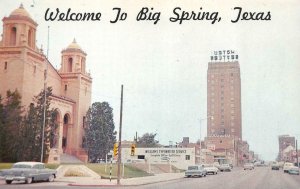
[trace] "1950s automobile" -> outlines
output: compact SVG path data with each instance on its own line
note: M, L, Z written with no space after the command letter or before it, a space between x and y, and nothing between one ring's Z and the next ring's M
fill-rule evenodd
M25 181L25 183L29 184L33 182L34 181L44 181L53 182L56 177L56 170L51 169L47 169L43 163L37 162L18 162L13 165L11 169L5 169L0 172L0 178L1 176L5 180L7 184L11 184L14 181Z

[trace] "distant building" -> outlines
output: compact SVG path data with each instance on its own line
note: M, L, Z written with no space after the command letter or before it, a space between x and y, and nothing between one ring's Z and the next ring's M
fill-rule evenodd
M289 146L293 147L294 149L295 147L295 137L287 135L281 135L278 137L279 143L279 148L278 161L284 161L285 157L284 159L283 149L284 150Z

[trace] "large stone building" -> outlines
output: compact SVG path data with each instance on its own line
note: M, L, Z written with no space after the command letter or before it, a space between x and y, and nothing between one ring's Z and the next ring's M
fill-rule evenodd
M242 133L241 110L241 86L240 71L239 62L236 60L232 61L213 61L208 63L207 80L207 112L208 116L212 116L214 118L208 120L207 131L207 136L234 136L237 138L242 139Z
M57 71L43 53L42 50L37 48L36 43L37 23L31 17L22 5L8 16L3 18L3 30L2 39L0 42L0 95L5 96L7 90L18 90L22 97L22 104L25 108L32 103L32 99L42 91L44 87L44 75L46 72L46 80L47 86L51 86L53 91L51 107L55 109L58 113L57 120L59 127L57 133L57 140L55 148L56 156L52 161L59 161L60 154L65 153L73 155L84 161L88 160L85 152L82 148L85 115L91 103L91 95L92 79L89 73L86 72L86 58L87 54L82 50L75 40L65 49L61 50L61 68Z
M215 153L215 161L219 161L221 163L226 161L230 163L238 164L238 145L242 140L241 102L241 88L240 69L238 60L238 56L233 50L226 50L222 51L215 51L211 57L211 61L208 63L207 78L207 115L209 119L207 121L207 136L205 139L205 143L206 147Z

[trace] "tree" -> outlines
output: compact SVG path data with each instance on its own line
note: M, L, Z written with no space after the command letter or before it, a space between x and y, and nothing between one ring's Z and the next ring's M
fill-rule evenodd
M0 99L0 155L0 161L7 162L16 161L18 157L17 155L18 149L19 136L21 121L22 123L22 116L21 96L17 90L16 89L13 93L9 90L6 94L6 97L2 105L2 99Z
M22 128L20 133L21 137L21 145L25 145L26 147L19 150L19 156L21 160L32 161L40 161L42 144L42 135L44 134L43 161L45 161L48 157L50 149L54 142L53 139L54 133L58 126L56 122L56 112L54 109L50 109L51 98L49 98L52 94L52 88L48 86L46 93L46 101L45 106L46 104L45 124L44 133L43 133L42 129L44 120L44 106L45 94L43 89L38 95L34 97L34 102L29 105L28 111L24 118L24 120L22 124Z
M86 116L85 138L85 142L84 146L88 153L90 162L96 162L98 158L104 159L107 153L112 149L114 144L116 141L116 132L114 131L115 127L113 119L113 110L107 102L94 102L89 109Z
M142 137L138 137L137 144L138 147L156 147L160 146L157 144L160 143L156 140L155 139L155 138L157 134L155 133L145 133Z

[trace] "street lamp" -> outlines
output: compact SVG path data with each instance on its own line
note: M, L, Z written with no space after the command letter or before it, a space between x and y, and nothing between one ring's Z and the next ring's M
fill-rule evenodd
M207 116L209 117L199 119L200 125L200 132L199 147L200 151L199 154L199 158L200 164L202 160L201 159L201 152L202 148L201 143L201 132L202 134L201 130L202 130L201 122L205 120L213 120L214 119L213 116Z

